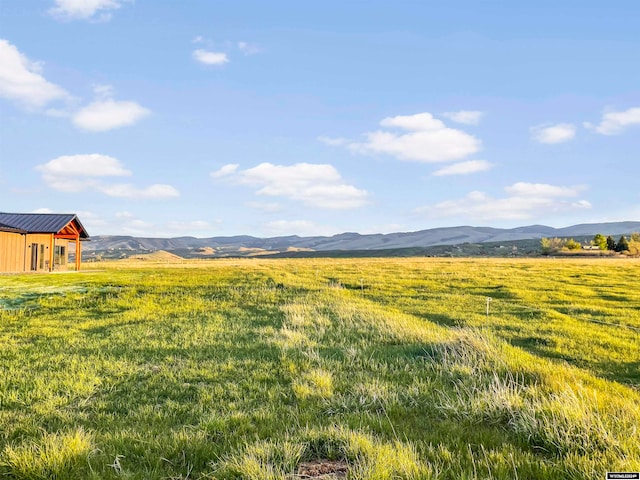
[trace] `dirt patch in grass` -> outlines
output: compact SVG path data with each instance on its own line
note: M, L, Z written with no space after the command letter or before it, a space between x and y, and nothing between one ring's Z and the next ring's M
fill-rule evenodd
M293 478L298 479L321 479L326 480L345 479L348 469L348 464L341 460L315 460L313 461L300 463L297 471Z

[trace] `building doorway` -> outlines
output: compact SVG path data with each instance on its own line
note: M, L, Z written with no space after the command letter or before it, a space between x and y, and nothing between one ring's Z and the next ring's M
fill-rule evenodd
M36 243L32 243L31 246L31 271L37 271L38 269L38 244Z

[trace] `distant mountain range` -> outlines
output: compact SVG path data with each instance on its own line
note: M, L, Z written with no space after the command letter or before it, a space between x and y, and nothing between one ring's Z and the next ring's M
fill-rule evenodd
M464 226L428 229L419 231L384 234L372 234L344 233L332 236L316 236L312 237L288 236L265 238L260 238L249 236L236 236L201 238L191 237L159 238L150 238L127 236L91 236L91 241L83 245L83 250L89 255L99 254L109 257L123 257L163 250L188 258L267 255L308 252L329 252L370 251L410 249L449 245L495 243L537 239L544 237L572 237L578 240L584 240L598 233L615 236L624 235L640 231L640 222L627 222L582 224L561 228L555 228L542 225L534 225L507 229Z

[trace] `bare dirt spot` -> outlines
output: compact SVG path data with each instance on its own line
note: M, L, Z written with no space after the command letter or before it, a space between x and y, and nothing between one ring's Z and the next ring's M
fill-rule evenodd
M348 469L347 463L341 460L315 460L313 461L300 463L297 471L293 478L298 479L309 479L326 480L345 479Z

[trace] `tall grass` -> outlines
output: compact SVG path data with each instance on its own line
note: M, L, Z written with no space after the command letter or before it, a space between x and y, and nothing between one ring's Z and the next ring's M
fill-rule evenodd
M45 434L36 441L24 443L18 446L7 445L4 450L1 463L14 477L29 480L65 479L72 475L76 476L80 473L88 474L88 458L92 451L92 438L81 428L72 432L62 433Z
M318 459L337 460L348 466L348 479L601 479L608 470L640 471L640 448L637 438L640 413L639 374L640 290L634 288L639 264L636 260L535 260L502 261L409 259L371 260L232 260L143 267L141 262L96 264L92 270L65 275L19 275L0 278L0 476L18 479L154 479L201 478L292 479L302 462ZM492 296L490 315L485 314L487 296Z

